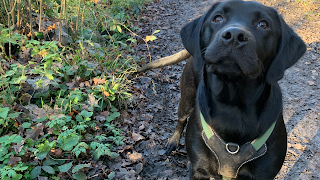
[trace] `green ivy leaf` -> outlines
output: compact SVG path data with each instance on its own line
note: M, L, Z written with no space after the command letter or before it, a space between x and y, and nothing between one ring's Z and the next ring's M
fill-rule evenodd
M88 164L81 164L79 165L78 165L73 168L72 173L76 173L77 172L81 169L85 167L90 167L90 165Z
M46 172L50 174L55 174L55 170L50 166L42 166L42 169Z
M48 152L40 152L39 154L39 152L34 155L40 160L42 160L46 157Z
M61 138L58 138L58 142L61 146L62 149L66 151L71 151L76 144L77 144L80 139L81 138L77 135L72 135L74 136L69 136Z
M82 172L77 172L79 173L75 173L73 176L74 179L79 180L86 180L87 178L87 176Z
M30 175L31 173L31 179L34 179L38 177L39 174L40 176L41 172L41 167L40 166L36 166L31 172Z
M16 44L18 43L14 40L8 37L6 37L5 40L12 43L12 44Z
M42 32L36 32L35 34L38 39L43 39L44 37L44 36Z
M110 113L110 114L106 119L107 122L110 122L121 115L120 114L119 112L112 112L114 113Z
M58 161L57 161L50 159L46 159L43 163L44 167L45 166L55 165L58 164Z
M8 117L12 119L16 118L22 113L20 112L14 112L16 113L12 113L8 114Z
M24 139L19 135L13 134L15 135L10 136L9 140L12 142L17 143L22 143L20 142Z
M11 180L19 180L23 177L22 174L20 174L16 173L14 176L13 175Z
M0 137L0 143L7 142L9 140L9 136L7 134L6 136Z
M69 171L72 165L72 162L70 162L63 165L59 166L58 167L60 171L61 172L65 172Z
M111 158L115 158L119 156L119 154L114 152L111 152L110 155Z
M31 123L26 122L21 125L23 128L29 128L31 125Z
M93 114L93 112L89 112L85 110L81 111L81 114L82 116L87 118L92 116Z
M80 99L76 96L75 96L72 101L73 104L77 104L79 100Z
M6 119L9 111L9 107L4 107L6 108L0 108L0 117L4 119Z

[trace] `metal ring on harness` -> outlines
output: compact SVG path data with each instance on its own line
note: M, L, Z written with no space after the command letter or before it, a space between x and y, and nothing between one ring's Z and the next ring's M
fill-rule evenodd
M240 148L238 144L229 142L230 143L226 143L226 148L227 152L231 154L235 154L238 153ZM238 147L237 148L235 151L231 151L229 148L229 145L234 146Z

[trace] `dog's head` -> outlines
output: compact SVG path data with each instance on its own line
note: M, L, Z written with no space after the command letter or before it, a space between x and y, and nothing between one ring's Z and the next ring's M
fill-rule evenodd
M271 84L275 83L283 77L285 69L290 67L306 52L306 47L304 43L284 21L282 17L278 15L277 11L270 7L268 7L256 2L246 1L228 1L220 3L216 3L212 7L206 14L184 26L180 32L183 43L185 47L194 58L194 70L199 72L205 63L209 72L217 74L224 74L230 76L244 76L253 79L259 76L265 76L266 80Z

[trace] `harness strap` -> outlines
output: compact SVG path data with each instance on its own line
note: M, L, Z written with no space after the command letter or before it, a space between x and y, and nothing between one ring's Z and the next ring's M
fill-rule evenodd
M201 122L203 129L202 137L208 148L213 152L217 159L219 164L219 168L218 173L223 176L223 180L231 180L231 178L236 178L239 170L242 165L253 160L258 158L265 154L267 150L267 147L265 143L272 133L276 123L276 121L272 124L266 132L260 137L239 147L239 145L235 143L227 143L216 134L212 128L207 124L201 112L200 111L200 116Z

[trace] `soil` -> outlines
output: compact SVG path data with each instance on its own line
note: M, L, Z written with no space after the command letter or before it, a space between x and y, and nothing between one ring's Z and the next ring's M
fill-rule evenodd
M155 69L140 75L132 81L136 97L135 102L130 106L122 124L123 132L126 137L124 146L117 148L121 156L109 162L109 168L116 172L116 179L177 179L181 180L188 179L188 160L186 154L184 137L181 138L179 149L169 156L165 156L165 146L174 129L177 122L177 111L180 94L179 81L185 62L159 69ZM257 0L264 4L276 8L286 21L299 35L305 42L308 48L306 54L292 67L285 72L285 77L279 82L282 89L284 106L283 112L288 134L288 149L285 162L276 179L281 180L301 179L320 180L320 90L320 28L320 0L313 1L309 0L302 1L298 0ZM147 11L144 15L145 20L136 24L140 27L139 34L143 37L150 35L154 30L161 29L160 33L155 34L158 38L149 44L150 51L153 60L173 54L183 49L182 43L179 36L179 31L183 25L200 16L208 10L215 1L211 0L204 1L196 0L155 0L153 4L147 7ZM147 46L142 43L135 48L142 57L147 53Z

